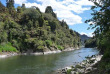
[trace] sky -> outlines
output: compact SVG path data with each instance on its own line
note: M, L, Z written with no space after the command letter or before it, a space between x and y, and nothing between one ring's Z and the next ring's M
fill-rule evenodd
M45 8L48 6L51 6L56 14L57 14L58 19L61 20L65 20L67 23L70 29L72 29L80 33L81 34L85 34L91 37L94 36L91 34L95 31L93 29L87 30L89 26L89 24L86 24L85 21L86 20L91 18L92 17L91 15L92 11L90 9L92 5L94 5L93 3L87 0L14 0L15 2L15 7L23 5L22 4L23 2L26 6L27 7L35 6L40 8L39 9L43 12L45 12ZM5 6L6 6L6 0L0 0Z

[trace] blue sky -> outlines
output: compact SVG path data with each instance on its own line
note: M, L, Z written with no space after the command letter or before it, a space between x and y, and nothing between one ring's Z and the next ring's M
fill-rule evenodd
M84 23L85 20L91 18L92 16L91 17L92 10L91 12L90 8L93 4L93 3L87 0L15 0L15 7L20 6L23 4L21 3L25 3L26 7L36 6L39 7L42 12L44 12L46 7L48 6L52 6L53 9L55 13L57 13L58 18L59 20L63 20L64 19L66 21L70 28L80 33L81 34L85 34L89 36L92 36L92 34L94 30L87 30L87 29L89 26L89 24ZM5 6L6 4L6 0L0 0Z

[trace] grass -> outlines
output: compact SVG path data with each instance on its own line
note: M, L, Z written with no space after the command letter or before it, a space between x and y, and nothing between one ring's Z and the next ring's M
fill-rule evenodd
M6 44L1 44L0 47L0 52L18 52L16 48L11 45L11 43L4 43Z

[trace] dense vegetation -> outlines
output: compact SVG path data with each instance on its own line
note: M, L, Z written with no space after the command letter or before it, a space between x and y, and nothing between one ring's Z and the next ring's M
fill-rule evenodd
M26 8L24 3L21 7L19 6L16 8L15 9L13 4L14 4L13 0L9 1L7 0L7 7L5 7L1 2L0 5L0 50L1 52L6 51L14 51L25 52L29 50L33 52L39 51L41 52L49 50L57 49L62 50L69 47L79 47L80 43L80 38L73 30L69 29L68 25L67 24L64 20L60 21L57 19L57 15L53 12L53 10L51 6L48 6L45 11L45 13L42 13L39 8L34 6L30 8Z
M79 33L79 37L80 35L82 45L85 45L85 41L86 41L92 37L89 37L86 35L85 34L81 35Z
M91 10L92 8L93 12L92 14L93 16L91 19L86 21L87 22L93 22L93 24L90 24L91 28L96 28L95 33L94 31L95 37L97 40L97 46L101 51L102 53L103 51L104 55L102 59L98 65L98 70L96 70L90 73L91 74L110 74L110 0L90 0L96 5L92 6Z
M84 44L85 42L85 47L88 48L92 48L97 47L97 42L96 38L91 38L87 40L85 40Z

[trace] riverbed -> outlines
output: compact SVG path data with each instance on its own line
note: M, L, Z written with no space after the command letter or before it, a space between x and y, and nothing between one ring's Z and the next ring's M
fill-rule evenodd
M41 55L37 56L33 55L20 55L6 58L0 59L0 74L51 74L55 72L53 71L55 71L62 68L76 64L73 62L81 62L87 58L84 57L88 56L95 55L99 53L97 49L93 48L80 48L82 49L78 49L71 51L69 51L58 53L46 55Z

